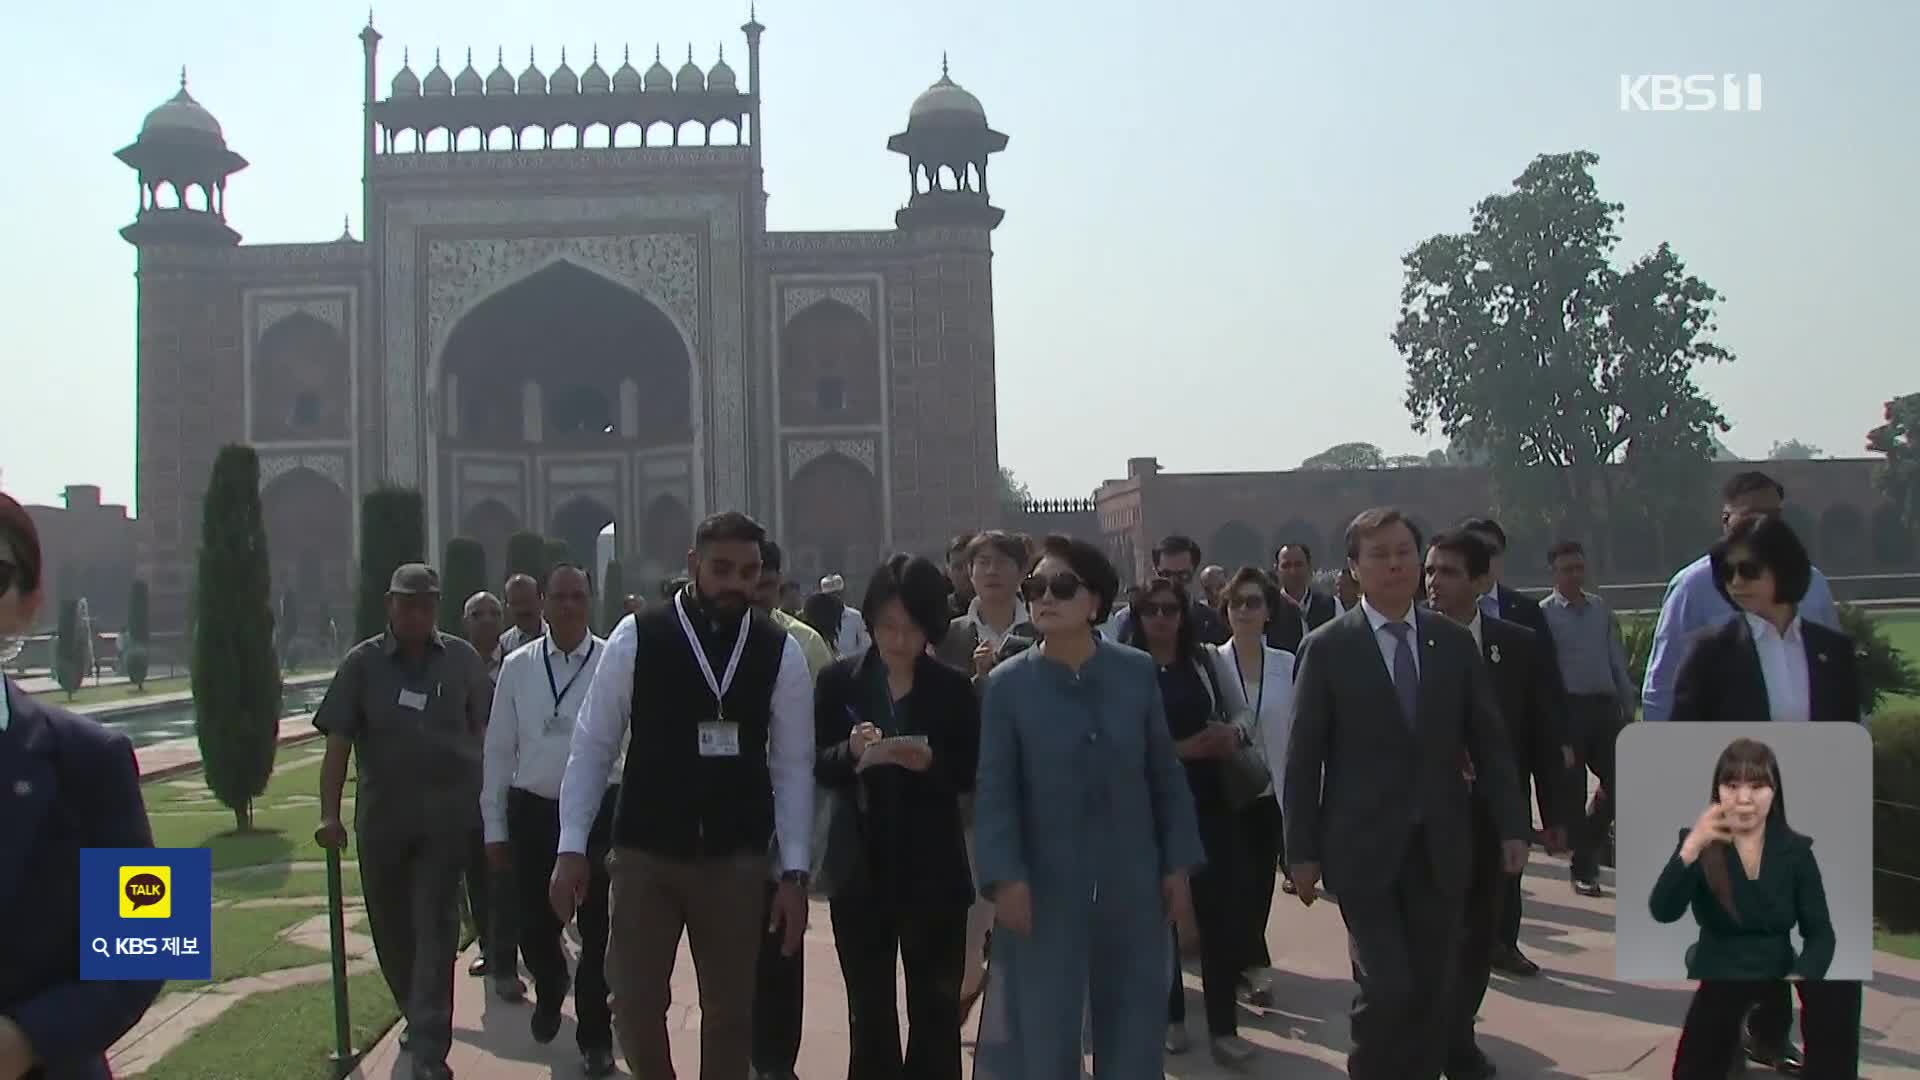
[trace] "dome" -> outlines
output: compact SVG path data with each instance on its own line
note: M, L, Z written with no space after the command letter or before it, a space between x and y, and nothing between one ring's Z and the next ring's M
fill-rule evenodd
M679 69L675 79L678 92L703 92L706 88L705 74L693 61L691 44L689 45L687 62Z
M422 84L422 93L427 96L447 96L453 92L453 85L450 77L441 65L439 54L436 49L435 65L425 77Z
M623 63L613 76L612 84L614 93L641 93L642 82L640 73L631 66L630 55L623 58Z
M591 64L582 74L580 80L580 89L584 94L600 94L609 92L611 84L609 76L598 60L596 46Z
M489 95L511 94L515 92L516 84L514 77L504 66L504 56L502 48L497 55L497 66L487 77L485 83L485 92Z
M986 127L987 120L984 108L978 98L951 80L947 72L947 62L943 59L941 79L915 99L909 111L909 127L918 123L951 124Z
M535 65L533 50L529 50L529 66L519 77L517 85L517 93L535 95L548 93L548 79Z
M157 138L183 138L189 141L208 143L224 147L224 137L220 126L213 116L188 93L183 70L179 91L174 96L147 114L140 129L140 139Z
M553 94L578 94L580 87L580 79L567 64L565 51L563 47L560 66L552 73L549 86Z
M707 88L712 91L733 93L737 91L737 78L735 72L724 60L724 48L722 45L717 61L707 73Z
M673 78L671 73L661 61L658 47L656 47L656 57L654 62L647 71L645 78L645 86L648 91L669 92L673 90Z
M390 96L397 98L419 96L423 90L420 78L410 69L410 59L403 51L403 67L392 80Z
M472 61L471 51L469 48L466 66L454 80L454 94L459 95L479 94L483 92L483 80L474 67Z

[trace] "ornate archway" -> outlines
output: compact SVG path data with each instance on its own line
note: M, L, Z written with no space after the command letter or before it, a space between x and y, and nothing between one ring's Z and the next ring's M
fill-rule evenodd
M303 616L328 609L341 610L352 598L351 561L354 546L351 534L352 508L347 494L334 481L313 470L299 466L280 475L264 486L261 499L275 599L290 591L296 594Z
M780 333L780 420L784 426L862 425L881 421L881 392L875 329L866 317L841 301L826 299L808 306L787 322Z
M572 497L553 513L548 534L566 543L569 558L587 568L597 579L598 571L597 551L599 539L603 531L617 520L614 510L591 496Z
M791 553L789 575L802 582L803 588L827 574L842 574L848 582L850 599L857 603L857 591L883 555L884 529L881 494L877 480L865 465L835 451L807 462L788 480L784 504L788 535L781 542Z
M250 390L251 438L258 442L300 440L349 438L349 355L346 342L334 327L305 311L289 314L270 325L253 350Z

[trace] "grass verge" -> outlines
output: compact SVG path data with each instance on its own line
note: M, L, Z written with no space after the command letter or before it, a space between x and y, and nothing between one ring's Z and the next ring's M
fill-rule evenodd
M331 983L322 981L249 997L235 1004L211 1023L199 1029L142 1074L149 1080L232 1080L237 1077L271 1077L275 1080L331 1080L336 1075L330 1058L335 1034ZM390 993L377 972L348 977L351 1024L355 1049L366 1052L398 1018Z

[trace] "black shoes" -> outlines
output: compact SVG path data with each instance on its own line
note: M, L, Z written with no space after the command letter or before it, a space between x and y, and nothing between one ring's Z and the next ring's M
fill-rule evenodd
M1755 1064L1772 1068L1778 1072L1791 1074L1800 1072L1804 1064L1801 1052L1789 1039L1779 1043L1763 1043L1753 1037L1751 1033L1745 1033L1742 1038L1746 1059Z
M561 1025L561 1009L570 988L570 981L563 980L551 987L536 987L536 1004L530 1020L530 1030L535 1042L545 1045L551 1042L557 1034Z
M1501 945L1495 945L1490 964L1492 969L1512 976L1529 977L1537 975L1540 970L1536 964L1519 952L1517 948Z
M613 1074L615 1070L614 1056L611 1049L596 1048L583 1051L583 1072L588 1077L605 1077Z
M1497 1075L1497 1070L1493 1064L1478 1047L1474 1047L1470 1054L1462 1054L1448 1062L1443 1074L1446 1080L1490 1080Z
M1575 877L1572 882L1572 888L1579 895L1591 898L1599 898L1603 896L1603 890L1595 878L1583 878Z

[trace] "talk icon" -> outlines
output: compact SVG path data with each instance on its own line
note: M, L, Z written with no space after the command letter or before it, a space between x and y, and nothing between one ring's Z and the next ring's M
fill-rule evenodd
M166 866L122 866L119 872L120 893L119 900L119 917L124 918L170 919L172 906L171 868Z

